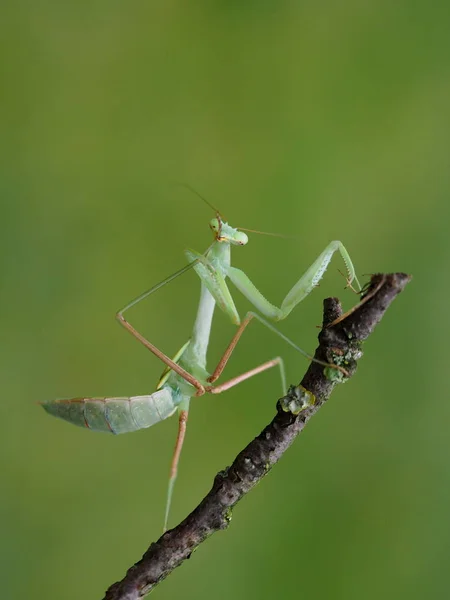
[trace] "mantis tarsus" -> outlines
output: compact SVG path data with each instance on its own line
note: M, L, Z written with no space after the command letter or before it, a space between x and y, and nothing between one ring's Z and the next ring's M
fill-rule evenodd
M359 286L351 259L341 242L332 241L312 264L287 294L280 307L271 304L259 291L243 271L231 266L230 255L231 246L244 246L248 241L247 234L228 225L218 214L209 223L215 239L204 255L191 250L185 250L188 265L137 297L116 314L118 322L165 364L166 368L153 394L133 397L83 398L56 400L41 403L47 412L70 422L97 431L110 432L115 434L129 432L148 427L167 418L178 411L179 419L178 433L171 464L164 523L166 530L173 489L177 473L179 459L185 435L190 399L207 393L218 394L257 374L276 366L280 369L283 393L287 390L283 363L281 357L276 357L219 385L213 385L222 373L240 337L252 319L256 318L310 360L315 360L279 331L267 319L278 321L285 319L297 304L303 300L316 286L323 275L335 251L339 250L347 268L349 285L355 280ZM125 311L191 268L196 271L201 280L200 300L191 337L172 359L141 335L124 317ZM206 370L206 357L213 315L216 303L238 328L212 374ZM261 314L251 311L241 320L226 282L227 277ZM317 360L326 367L340 368Z

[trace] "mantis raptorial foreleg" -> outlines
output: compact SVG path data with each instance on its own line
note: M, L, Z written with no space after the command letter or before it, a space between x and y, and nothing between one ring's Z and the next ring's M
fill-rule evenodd
M359 288L361 287L357 279L353 264L347 251L340 241L332 241L307 270L287 294L280 307L271 304L261 293L242 270L230 266L228 270L227 274L233 283L239 290L258 310L258 311L271 320L278 321L285 319L295 307L298 304L316 287L323 275L334 253L339 250L347 269L348 277L348 286L355 280Z

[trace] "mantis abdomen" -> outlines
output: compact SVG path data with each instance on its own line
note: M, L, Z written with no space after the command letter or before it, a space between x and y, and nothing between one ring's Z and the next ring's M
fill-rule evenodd
M43 402L42 406L48 413L74 424L95 431L117 434L130 432L149 427L171 416L177 410L177 404L170 388L165 387L152 394L132 397L88 398L65 399Z

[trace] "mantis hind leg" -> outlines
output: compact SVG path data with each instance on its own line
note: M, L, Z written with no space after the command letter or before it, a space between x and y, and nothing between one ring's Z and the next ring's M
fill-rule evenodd
M311 361L329 368L333 368L342 372L347 376L347 372L342 367L317 359L306 352L281 332L271 323L256 313L252 312L248 312L242 322L225 351L223 355L212 374L208 379L208 383L214 383L221 375L242 334L254 317L306 358ZM275 365L279 364L283 395L287 390L284 364L281 358L279 358L273 360L278 362L269 361L263 365L269 365L265 368L261 369L262 365L231 380L232 385L227 385L229 381L214 387L207 387L206 391L212 393L219 393L238 383Z
M285 394L287 390L284 363L281 357L278 357L266 362L227 381L216 386L207 387L206 390L213 394L221 393L250 378L275 366L279 366L282 385L282 394Z
M220 393L218 390L223 391L234 385L259 373L269 368L278 364L280 371L280 375L282 387L282 393L285 394L287 390L286 378L284 364L282 357L278 357L251 370L219 386L207 388L207 391L214 393ZM242 334L252 319L255 314L248 312L229 344L211 376L208 378L208 382L213 383L219 378L226 366ZM232 381L236 381L231 385L226 385ZM268 365L264 368L260 368L266 365Z
M178 431L175 445L171 463L167 494L165 512L163 531L166 532L174 487L178 471L178 465L185 437L187 425L189 404L188 402L186 403L182 403L183 408L179 408L179 416Z

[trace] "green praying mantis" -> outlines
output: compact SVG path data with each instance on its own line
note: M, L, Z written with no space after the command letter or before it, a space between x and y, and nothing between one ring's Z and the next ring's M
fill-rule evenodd
M190 400L208 393L219 394L256 375L274 367L279 367L282 384L282 394L287 390L284 366L281 357L276 357L230 379L221 384L215 385L245 329L253 319L257 319L304 356L328 367L341 368L312 358L276 328L272 323L285 319L291 312L317 285L323 276L334 253L339 251L346 266L349 286L354 280L360 288L349 253L340 241L332 241L316 259L290 290L278 308L266 299L243 271L231 265L231 246L246 246L248 237L244 230L231 227L216 210L216 216L208 223L215 239L203 255L191 249L185 250L187 265L133 300L117 313L116 317L119 323L167 366L153 394L129 397L85 398L65 399L42 402L42 406L48 413L72 423L92 430L117 434L130 432L149 427L178 412L178 431L171 463L164 520L164 532L167 528L172 495L177 474L179 460L185 436ZM197 273L201 281L200 299L191 336L172 359L139 333L124 317L125 312L191 268ZM206 368L207 353L213 316L216 304L238 328L212 374ZM227 284L227 277L259 312L249 311L241 320Z

